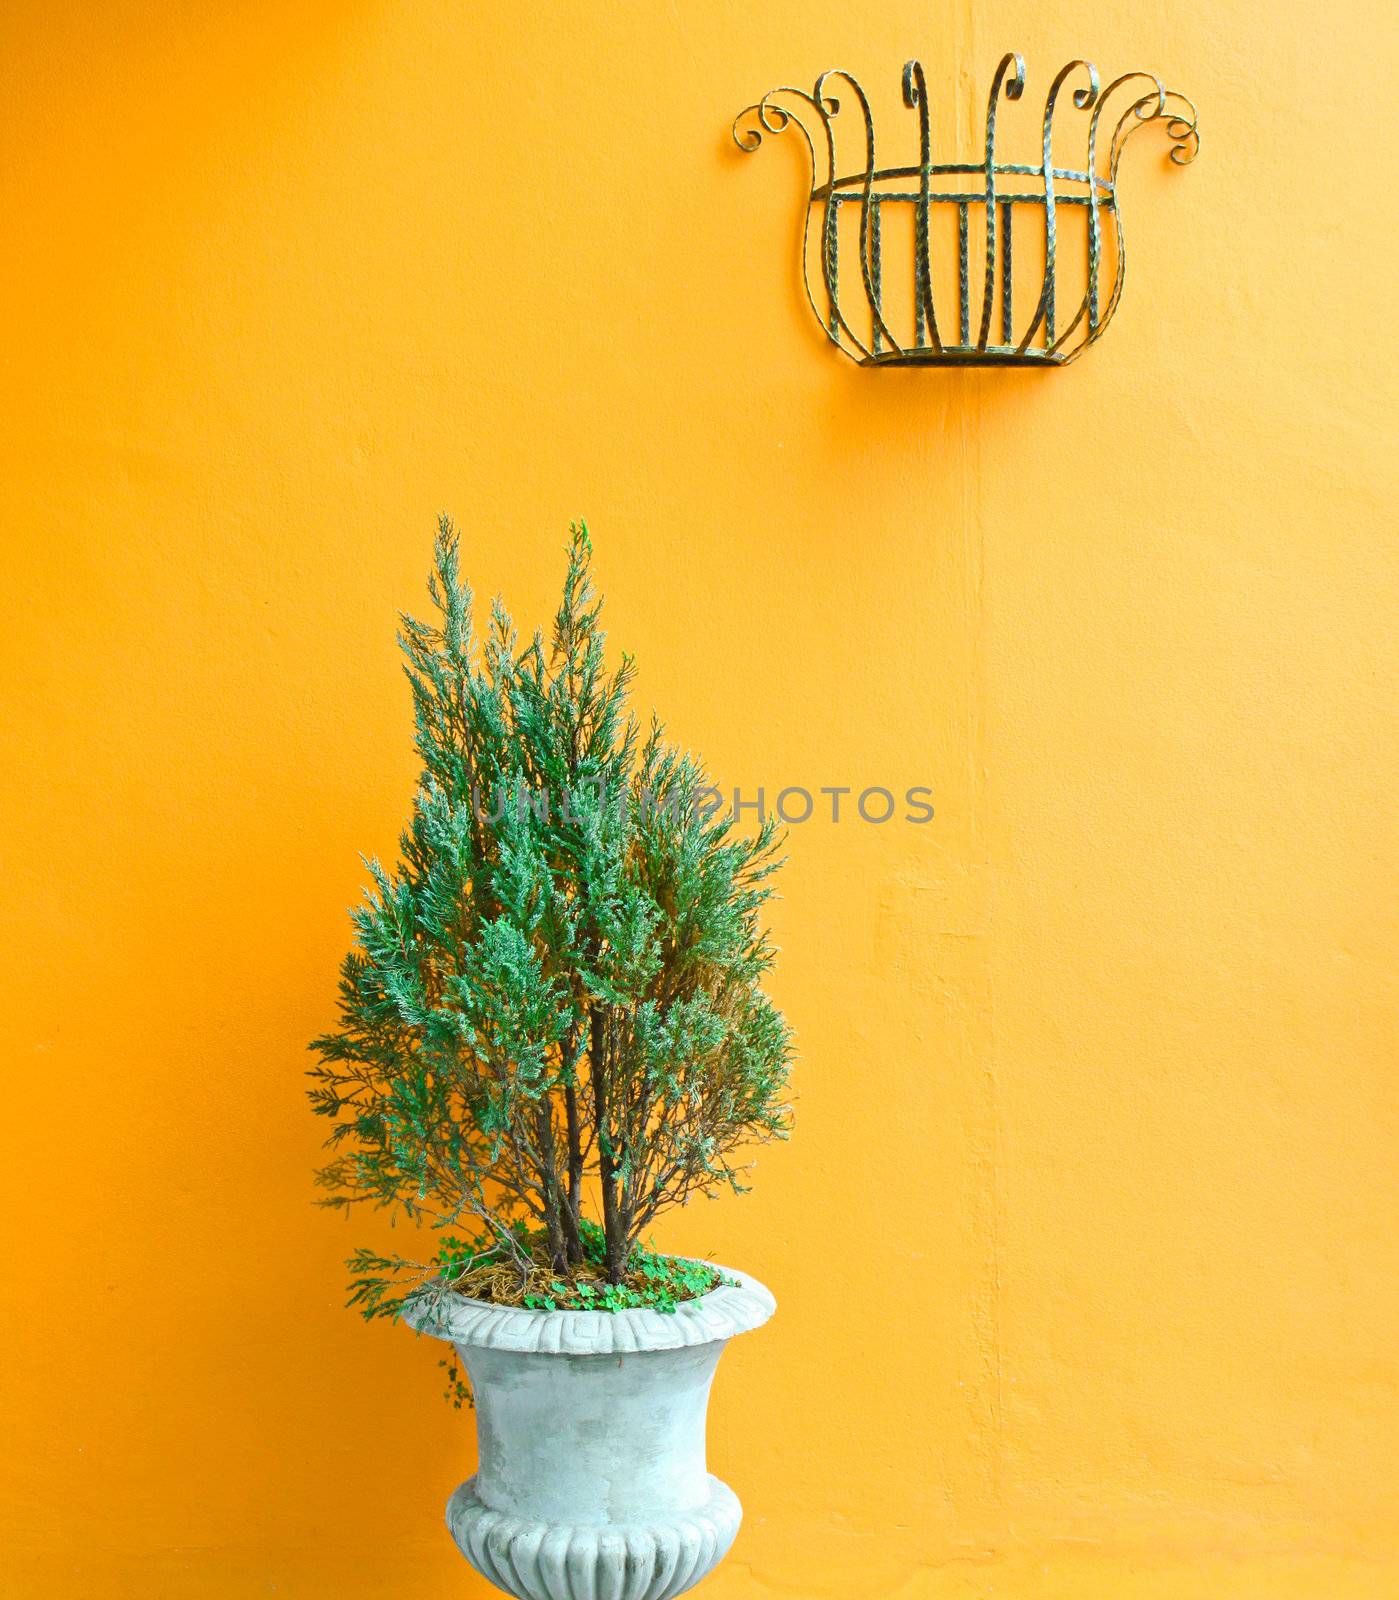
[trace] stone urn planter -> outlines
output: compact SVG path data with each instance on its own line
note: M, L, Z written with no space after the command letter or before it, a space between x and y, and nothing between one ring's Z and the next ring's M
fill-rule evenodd
M454 1344L474 1390L479 1442L479 1470L453 1493L447 1505L447 1524L462 1553L477 1571L517 1600L670 1600L702 1580L728 1552L738 1530L742 1510L733 1490L707 1471L705 1430L709 1389L727 1340L764 1323L776 1308L770 1292L751 1277L725 1270L726 1283L668 1313L647 1309L604 1312L507 1308L457 1295L433 1297L405 1313L410 1325Z

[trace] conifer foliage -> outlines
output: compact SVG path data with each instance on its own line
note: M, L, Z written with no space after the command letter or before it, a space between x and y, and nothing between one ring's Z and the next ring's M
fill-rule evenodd
M429 587L434 620L401 619L422 771L395 870L368 862L372 885L352 915L357 944L342 964L338 1029L314 1041L312 1109L331 1120L330 1158L318 1175L328 1206L371 1205L444 1231L440 1262L513 1261L524 1276L542 1259L560 1280L592 1259L608 1284L622 1284L641 1234L665 1208L728 1186L741 1191L744 1147L786 1133L790 1030L760 987L775 957L760 920L778 844L770 820L746 835L719 806L699 761L668 744L655 718L645 731L627 708L633 661L608 670L586 526L572 527L563 595L551 632L522 645L498 600L483 638L475 634L471 591L460 579L457 532L441 519ZM369 1315L400 1308L409 1260L359 1252L352 1298Z

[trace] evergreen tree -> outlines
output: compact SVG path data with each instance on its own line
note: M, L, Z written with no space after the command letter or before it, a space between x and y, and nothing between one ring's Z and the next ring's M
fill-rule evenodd
M655 719L645 734L627 708L633 661L608 671L586 527L572 527L564 592L550 635L522 645L498 600L483 640L473 630L472 594L459 577L457 533L441 519L429 587L435 620L401 619L422 771L396 871L369 862L372 885L352 917L358 941L341 968L339 1028L315 1041L313 1110L333 1120L330 1159L317 1176L333 1207L368 1203L451 1232L437 1265L501 1259L566 1278L592 1253L611 1285L622 1283L639 1236L665 1208L727 1185L740 1191L743 1147L786 1132L790 1030L760 989L775 955L758 920L777 863L772 820L740 836L696 759L667 744ZM399 1307L404 1259L359 1253L352 1299L369 1314Z

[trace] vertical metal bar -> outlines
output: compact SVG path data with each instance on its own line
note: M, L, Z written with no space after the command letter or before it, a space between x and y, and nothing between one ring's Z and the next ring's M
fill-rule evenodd
M1099 278L1100 274L1101 232L1100 204L1094 175L1090 167L1089 176L1089 259L1088 282L1088 327L1090 335L1098 329L1100 302Z
M987 104L985 127L985 156L982 170L985 183L985 216L984 239L985 270L977 346L978 351L984 351L988 346L995 293L995 275L998 226L1002 213L997 204L997 167L995 157L997 112L1003 90L1012 101L1021 97L1025 82L1024 62L1018 54L1012 52L1003 55L997 69Z
M878 356L882 348L881 320L882 316L882 293L881 206L879 200L872 200L870 208L870 265L873 290L872 352Z
M969 208L967 202L960 202L958 206L959 254L960 342L964 347L970 343L969 258Z
M838 291L838 225L837 214L840 196L833 191L827 198L824 216L823 251L823 264L829 304L828 332L832 340L839 342Z
M1057 234L1055 197L1052 185L1052 176L1047 176L1046 203L1046 266L1043 291L1044 317L1044 343L1047 350L1055 343L1055 308L1057 261ZM1046 164L1046 175L1051 171Z
M921 64L915 60L906 63L904 77L904 97L906 105L917 107L919 115L919 190L915 215L915 326L916 348L926 348L929 339L935 351L941 351L942 345L932 291L929 260L929 232L931 197L931 136L926 85Z
M914 350L925 350L928 346L928 319L924 314L924 273L918 257L914 253Z
M1002 343L1008 345L1013 343L1012 285L1013 281L1012 236L1013 205L1004 202L1001 207L1002 266L1001 301Z
M929 203L925 192L916 203L915 220L915 260L914 265L915 287L915 343L917 348L926 348L928 341L928 327L926 311L929 265L928 253Z

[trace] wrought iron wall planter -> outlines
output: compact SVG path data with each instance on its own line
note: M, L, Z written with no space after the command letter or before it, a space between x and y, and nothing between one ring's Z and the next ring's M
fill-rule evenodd
M1147 72L1127 72L1102 89L1096 67L1078 59L1062 68L1049 87L1043 112L1037 165L1002 161L997 156L997 115L1001 100L1019 101L1027 85L1024 61L1007 53L996 70L987 104L984 157L979 163L933 161L925 73L916 59L904 66L903 103L918 114L918 165L877 168L873 116L865 92L851 75L837 69L821 74L811 91L777 87L736 117L732 133L740 150L753 153L767 135L798 128L810 158L812 185L802 231L802 262L807 299L830 341L861 365L1009 365L1047 367L1068 365L1101 337L1119 305L1125 274L1125 248L1118 199L1118 164L1127 139L1148 123L1163 125L1176 165L1189 164L1199 151L1195 105ZM1064 89L1074 110L1088 114L1082 166L1059 166L1053 148L1056 112ZM854 97L864 165L846 175L837 175L839 99L829 91L838 79ZM853 238L842 251L841 213L858 208L858 289L849 289ZM891 279L891 260L906 253L893 241L893 223L902 218L907 241L907 279ZM933 242L940 232L955 256L944 274ZM977 254L985 259L973 280L973 233ZM1027 283L1024 252L1028 247L1035 263ZM1062 236L1074 219L1072 244Z

